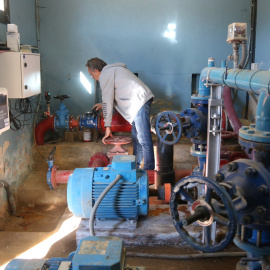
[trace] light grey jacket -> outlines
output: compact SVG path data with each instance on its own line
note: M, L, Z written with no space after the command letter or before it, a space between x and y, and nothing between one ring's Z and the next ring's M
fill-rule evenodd
M144 104L150 99L154 96L150 89L135 75L127 69L125 64L121 63L114 63L116 64L106 65L102 70L99 77L100 86L102 91L102 103L105 126L111 126L112 117L113 113L113 107L130 123L132 123L137 113Z

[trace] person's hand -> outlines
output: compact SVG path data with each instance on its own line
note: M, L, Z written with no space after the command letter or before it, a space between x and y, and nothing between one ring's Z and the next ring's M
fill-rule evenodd
M106 127L105 134L102 140L103 143L106 144L105 139L109 137L113 137L113 135L110 127Z
M94 109L97 111L100 111L98 110L102 109L102 103L98 103L94 105L93 108Z

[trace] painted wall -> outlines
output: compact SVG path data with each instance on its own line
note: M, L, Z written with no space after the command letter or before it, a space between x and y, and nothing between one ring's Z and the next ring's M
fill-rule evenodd
M132 72L138 72L139 76L152 90L155 96L152 114L167 109L180 110L190 107L191 85L192 74L199 74L207 64L207 59L212 56L216 59L216 66L220 66L220 62L232 53L232 47L226 43L228 25L234 21L249 22L250 12L249 1L243 0L214 1L210 0L132 0L128 1L124 0L80 0L76 1L66 0L40 0L41 37L42 70L44 86L44 91L48 91L55 95L65 94L70 95L70 99L65 102L71 113L75 116L82 114L94 105L94 82L89 75L85 66L87 60L96 56L104 59L107 63L124 62ZM92 85L92 94L88 93L80 81L80 71L85 75ZM52 100L52 110L55 111L60 102ZM242 112L243 102L240 98L238 109L238 114ZM170 24L176 25L174 30ZM240 95L245 93L238 91Z
M3 180L7 181L11 186L14 191L27 176L31 170L32 166L32 156L31 152L33 141L33 129L32 125L33 119L32 117L27 121L25 122L26 126L22 130L18 131L8 130L0 135L0 181ZM36 46L35 14L35 0L10 0L10 15L11 23L17 24L21 37L21 44L30 44ZM6 198L6 193L4 188L0 187L0 227L4 217L7 214L8 206ZM0 42L6 42L6 25L0 23ZM13 109L16 100L11 100L11 106ZM19 113L12 109L12 113L16 115ZM1 81L0 86L1 88Z
M259 65L259 69L264 70L269 70L270 68L270 52L269 48L270 38L269 34L270 24L269 16L270 6L270 2L267 0L260 0L262 1L258 1L257 12L258 10L257 22L256 43L256 52L255 59L256 61Z
M107 63L124 62L132 72L139 72L139 77L151 88L155 95L155 99L152 114L166 109L179 110L190 107L191 85L192 74L199 74L207 64L207 59L212 56L216 59L216 66L232 52L231 46L226 43L228 25L233 22L249 22L250 14L250 1L242 0L169 0L165 1L161 0L79 0L75 1L67 0L40 0L40 45L43 86L43 91L50 91L52 96L67 94L72 97L65 102L71 113L75 116L82 114L94 105L94 82L88 74L85 65L87 60L96 56L104 59ZM21 131L8 131L0 135L0 176L15 187L19 185L30 171L32 166L31 153L31 148L33 140L32 131L32 126L27 126ZM11 23L17 24L21 35L21 43L36 46L35 9L35 0L10 0L10 13ZM269 2L265 0L258 5L258 25L256 59L262 63L262 67L269 68L269 52L264 48L269 38L266 34L270 23L264 10L269 10ZM84 74L91 84L92 94L88 93L80 81L80 71ZM237 100L237 113L241 115L244 102L244 93L239 91L240 96ZM6 208L6 199L4 191L0 188L0 219L4 204ZM0 42L6 42L6 26L0 23ZM52 113L57 110L59 102L52 99Z

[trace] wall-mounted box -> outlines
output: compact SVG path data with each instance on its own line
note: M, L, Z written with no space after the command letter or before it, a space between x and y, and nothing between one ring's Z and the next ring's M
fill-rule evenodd
M228 43L237 42L242 43L242 42L247 40L247 23L242 23L237 22L233 23L228 26L228 30L227 41Z
M41 93L40 64L40 56L39 54L19 52L0 52L0 87L6 88L8 91L8 98L26 98Z
M8 96L7 89L1 88L0 89L0 134L5 131L9 129L10 129L9 111L8 104Z

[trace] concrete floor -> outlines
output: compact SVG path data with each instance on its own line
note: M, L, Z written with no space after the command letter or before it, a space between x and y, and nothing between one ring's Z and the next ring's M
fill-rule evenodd
M62 225L64 221L69 219L72 215L67 209L54 230L47 232L25 231L15 231L16 229L14 225L11 231L4 231L0 232L1 246L0 267L7 262L21 254L26 252L26 254L19 258L38 258L67 257L69 253L75 250L77 246L76 241L76 230L72 231L62 238L52 241L52 245L45 243L55 234L57 234L58 230ZM134 266L143 266L150 270L154 270L158 269L163 270L177 270L181 269L198 270L214 270L218 269L222 270L235 269L236 264L241 257L227 258L193 259L186 260L178 259L167 259L157 258L163 254L172 255L200 254L199 252L188 246L183 243L179 246L157 245L153 246L126 246L127 258L127 264ZM145 258L138 256L129 256L131 252L136 254L140 253L147 254L154 254L158 257L153 258ZM232 245L225 250L227 252L237 252L241 251L232 244ZM31 250L32 246L42 245L41 246L37 255L35 251ZM48 218L44 218L43 226L51 227L50 221L48 223ZM35 225L35 221L31 222L30 219L28 224Z
M18 197L20 206L16 217L11 217L7 222L3 231L0 231L1 248L0 249L0 267L12 259L39 244L42 251L38 255L34 255L34 251L30 250L30 257L40 256L48 258L55 257L67 257L69 253L76 249L76 225L69 225L70 232L65 232L61 237L57 232L65 227L65 222L72 219L72 215L66 207L66 184L60 185L54 190L50 190L46 182L47 163L46 158L53 146L48 144L39 148L39 153L34 147L34 170L18 191ZM167 254L201 254L181 241L181 246L166 245L166 240L163 245L147 246L126 246L127 256L127 264L137 266L144 266L149 270L153 269L166 270L180 269L191 270L205 269L210 270L218 268L220 270L235 269L236 264L240 258L221 258L185 260L175 259L145 258L129 256L129 252L146 253L153 253L158 255ZM60 170L71 170L77 167L87 167L89 159L93 154L100 151L106 153L112 146L105 146L101 143L58 143L56 146L55 160L54 164L58 165ZM182 140L180 144L175 145L174 156L176 168L181 169L191 169L197 164L197 159L190 156L189 151L191 145L188 140ZM233 244L225 250L230 252L239 251ZM124 147L131 153L131 144ZM49 241L53 235L57 235L56 240Z

